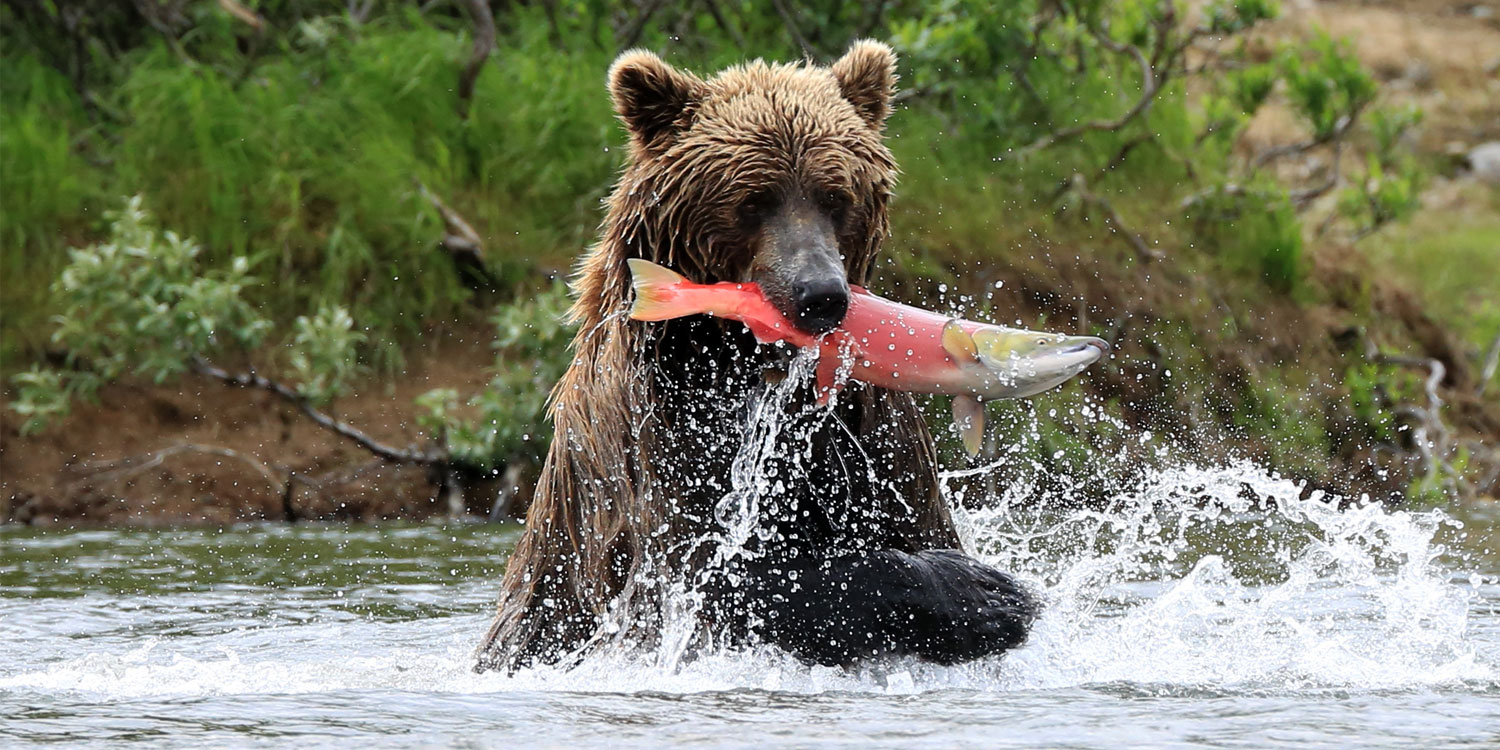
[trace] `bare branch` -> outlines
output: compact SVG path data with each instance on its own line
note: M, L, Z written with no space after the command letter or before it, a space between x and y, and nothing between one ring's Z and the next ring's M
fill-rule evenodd
M347 0L347 11L351 19L355 25L362 25L366 22L373 7L375 0Z
M197 62L182 48L179 37L181 31L191 27L191 22L184 14L185 1L179 0L158 3L153 0L133 0L133 5L140 16L155 30L160 33L171 51L186 65L195 66Z
M782 19L789 34L802 51L804 57L808 60L818 60L818 53L801 32L797 25L795 16L787 6L784 0L772 0L772 4Z
M477 79L485 62L495 50L497 33L493 15L486 0L467 0L465 4L474 27L474 39L470 57L460 75L458 91L460 116L466 119L468 114Z
M620 49L628 49L638 44L643 33L652 16L665 4L665 0L645 0L640 5L640 10L630 24L621 35Z
M1091 34L1101 46L1113 52L1130 56L1140 69L1142 88L1141 96L1132 107L1119 117L1112 120L1097 120L1062 129L1045 135L1019 150L1020 155L1027 156L1090 131L1117 131L1149 111L1169 71L1163 67L1159 72L1152 61L1160 59L1166 46L1167 30L1159 21L1156 31L1157 37L1150 60L1139 47L1114 41L1105 29L1094 29Z
M489 522L496 523L503 521L509 513L515 498L519 493L519 487L521 479L521 464L513 462L507 466L501 477L501 485L489 515Z
M1328 134L1300 142L1269 148L1256 155L1250 162L1251 170L1258 169L1273 160L1293 155L1301 154L1323 145L1342 140L1355 125L1364 107L1360 106L1345 117Z
M383 444L362 431L324 413L312 406L306 398L287 386L254 373L232 374L199 357L193 359L193 367L196 372L232 386L264 390L277 396L296 407L306 416L322 427L355 443L365 450L390 463L435 466L446 464L448 459L440 454L418 451L413 449L403 450Z
M265 31L266 22L258 13L235 0L218 0L219 6L228 14L252 27L257 33Z
M1289 197L1298 211L1305 210L1312 202L1337 186L1340 180L1340 167L1344 143L1342 139L1333 140L1333 155L1327 178L1322 184L1311 188L1292 192Z
M884 14L887 3L887 0L875 0L871 5L870 12L865 22L857 32L854 38L850 42L860 39L867 38L872 35L884 19Z
M475 291L494 291L498 284L487 268L482 239L468 222L427 188L418 178L416 184L420 192L436 209L443 220L445 227L444 236L439 245L450 257L456 270Z
M1438 390L1446 374L1446 367L1440 359L1394 355L1381 352L1372 338L1364 337L1364 356L1371 362L1406 367L1427 369L1428 373L1423 386L1427 402L1425 409L1409 405L1398 407L1395 413L1415 423L1413 443L1428 475L1443 474L1446 486L1457 496L1464 492L1464 478L1449 460L1455 451L1450 432L1443 420L1441 412L1444 403Z
M482 264L484 253L482 240L475 229L459 214L428 189L420 179L415 181L421 194L436 208L444 222L446 235L442 241L443 248L454 256L470 256L473 260Z
M742 34L724 16L717 0L703 0L704 4L717 25L728 35L738 48L742 49L746 48L746 41Z
M1164 257L1163 253L1148 246L1141 236L1128 228L1110 203L1104 198L1088 190L1086 179L1080 174L1074 174L1069 183L1069 189L1079 196L1080 200L1100 210L1103 214L1105 223L1113 233L1122 237L1132 248L1139 259L1146 262L1160 260Z

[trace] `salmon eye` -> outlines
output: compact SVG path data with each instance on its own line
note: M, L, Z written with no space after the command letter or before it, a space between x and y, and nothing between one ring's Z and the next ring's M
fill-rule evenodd
M1043 338L1044 339L1038 339L1035 343L1039 346L1044 346L1047 344L1047 340Z

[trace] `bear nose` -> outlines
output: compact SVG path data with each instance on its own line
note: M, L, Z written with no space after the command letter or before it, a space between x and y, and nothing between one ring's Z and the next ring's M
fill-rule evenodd
M797 313L797 326L814 335L825 333L841 323L848 309L849 303L849 292L847 284L840 279L828 279L808 282L795 285L793 292L793 300Z

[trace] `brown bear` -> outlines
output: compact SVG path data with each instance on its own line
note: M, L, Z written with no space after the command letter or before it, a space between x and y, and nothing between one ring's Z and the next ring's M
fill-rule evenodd
M647 258L700 282L755 281L796 326L816 335L837 326L847 308L850 283L864 284L888 226L887 206L898 171L882 137L896 81L894 53L883 45L865 40L829 67L748 63L703 80L642 51L625 52L609 70L608 90L631 139L627 165L608 201L601 239L586 256L576 281L574 360L553 393L554 436L520 540L508 564L497 615L478 653L480 671L575 660L605 642L646 649L771 644L809 662L842 666L871 657L906 655L947 664L997 653L1023 642L1037 609L1033 598L1010 577L959 552L960 541L939 490L934 442L912 395L851 383L832 408L815 407L812 388L784 379L789 357L780 345L762 346L739 324L703 316L653 323L630 321L630 258ZM753 529L729 549L727 507L754 494ZM746 467L735 465L765 434L747 432L752 421L765 428L767 407L781 411L747 488ZM686 617L692 637L662 643L663 626ZM771 398L769 390L795 387L791 398Z

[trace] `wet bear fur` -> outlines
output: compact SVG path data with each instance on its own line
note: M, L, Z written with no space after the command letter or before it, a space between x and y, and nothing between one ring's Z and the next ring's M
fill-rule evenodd
M949 664L991 655L1022 643L1038 605L1012 578L960 552L961 543L938 487L935 445L911 394L850 384L831 410L815 407L810 386L776 400L771 390L787 368L780 346L761 346L739 324L702 316L645 324L627 319L632 297L627 258L646 258L701 282L758 281L781 305L832 259L841 282L864 284L888 230L887 206L898 170L882 139L895 85L895 55L883 44L860 41L831 66L753 62L705 79L677 70L645 51L623 53L609 71L608 88L631 139L626 167L608 200L600 240L584 257L575 284L573 362L551 396L555 431L523 532L505 570L499 611L479 651L478 670L569 663L608 643L685 653L710 645L774 644L805 661L845 666L872 657L909 656ZM742 554L726 555L726 525L738 503L753 502L757 521ZM753 411L777 408L774 431L747 434ZM665 642L663 627L673 617L689 619L690 635ZM772 441L743 467L747 441ZM755 493L746 493L744 469L764 480ZM818 308L831 321L842 315L836 304Z

